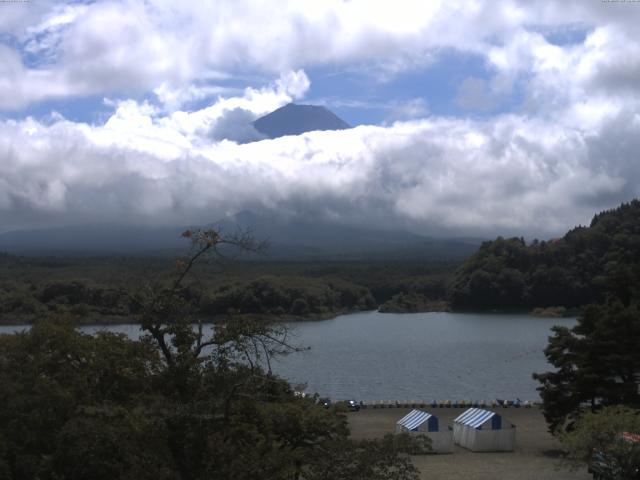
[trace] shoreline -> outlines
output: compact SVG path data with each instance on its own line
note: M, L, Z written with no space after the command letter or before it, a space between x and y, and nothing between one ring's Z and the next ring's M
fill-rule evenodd
M343 316L361 313L371 313L375 312L387 315L414 315L424 313L438 313L480 315L522 315L540 318L572 319L579 317L580 311L572 310L567 310L565 315L543 315L533 310L523 310L519 309L509 310L450 310L434 309L422 311L406 311L400 312L382 311L378 308L365 310L346 310L322 313L311 314L303 316L289 314L281 315L255 314L241 314L234 316L237 318L241 317L278 323L292 323L315 322L334 319ZM134 317L106 316L92 317L90 321L77 321L71 322L77 326L103 326L136 325L140 324ZM31 326L42 318L20 320L7 320L0 318L0 327ZM218 323L228 315L220 315L215 317L205 319L202 323L207 325ZM198 324L195 320L192 324Z
M222 315L207 318L201 322L205 325L211 325L222 321L225 317L246 318L269 321L276 323L286 323L313 322L327 320L331 320L342 316L360 313L378 312L377 308L368 310L345 310L323 313L312 314L305 316L299 316L290 314L282 315L246 314L240 314L232 316ZM86 327L95 326L140 325L142 322L135 321L135 317L103 316L102 320L92 321L77 321L71 322L76 326ZM4 319L0 319L0 327L23 326L30 326L41 319L26 320L24 321L4 321ZM198 319L195 317L194 325L198 324ZM105 320L113 317L113 321L109 320Z

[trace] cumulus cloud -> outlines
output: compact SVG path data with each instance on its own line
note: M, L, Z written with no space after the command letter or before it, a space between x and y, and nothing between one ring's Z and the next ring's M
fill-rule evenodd
M209 145L215 140L227 140L243 143L264 138L251 126L254 120L294 100L304 93L309 86L309 80L303 70L293 72L285 72L273 83L261 88L246 88L241 96L229 97L219 97L215 103L203 109L194 111L175 110L166 111L167 102L163 102L163 107L147 101L141 103L131 100L113 102L107 99L107 103L115 108L113 115L106 121L104 130L97 130L99 138L108 138L103 132L112 132L119 135L120 141L126 140L127 144L152 154L157 153L151 146L156 139L165 142L167 148L159 153L173 156L178 148L187 149L193 146ZM181 97L182 93L174 91L174 95Z
M52 11L58 8L56 0L43 0L36 2L31 2L27 5L20 2L7 2L9 5L3 5L2 15L0 15L0 31L7 34L16 36L21 35L24 30L30 26L39 24L46 17L50 15Z
M245 209L264 210L355 224L401 226L429 233L512 233L557 234L574 224L587 222L593 213L639 194L640 83L640 43L637 38L640 8L612 2L489 2L462 0L449 2L342 0L272 3L255 0L200 2L187 5L159 0L60 5L38 1L30 12L13 13L0 19L4 43L0 44L0 109L19 109L45 99L102 95L114 111L103 124L90 125L54 117L47 124L30 118L0 122L0 221L4 230L25 226L101 221L184 223L204 222ZM519 86L523 99L516 112L481 119L429 117L426 102L419 98L396 106L389 119L402 120L385 127L364 126L341 132L314 132L295 137L259 141L250 124L256 118L305 95L311 86L303 67L322 65L361 67L382 79L426 65L444 51L470 53L484 60L489 78L467 77L458 82L458 105L470 110L490 110ZM224 83L242 71L278 79L264 87L239 90ZM544 33L579 26L585 37L563 44L551 42ZM190 111L189 105L217 96L208 107Z
M283 0L275 4L256 0L226 0L185 4L160 0L129 0L63 5L40 2L0 22L0 33L8 34L14 41L4 46L10 50L15 78L10 85L0 85L0 108L18 108L46 98L101 94L147 92L165 85L167 89L181 88L210 77L211 72L228 74L239 70L275 73L324 64L358 65L383 78L427 65L441 52L450 49L480 55L501 72L528 69L546 70L563 67L556 61L572 56L572 49L551 45L539 31L578 25L598 30L589 44L579 46L576 57L592 49L595 56L593 60L607 83L614 82L606 76L611 75L626 88L632 85L637 66L628 66L628 59L638 58L638 43L632 39L640 17L640 10L634 7L570 0L557 5L540 2L525 3L508 0L499 3L464 0L449 2L401 0L391 3L365 0L310 2ZM608 31L605 43L596 41L603 29ZM597 51L613 53L597 59Z
M633 160L638 142L620 142L620 138L640 138L640 120L636 106L623 108L597 126L586 129L563 122L563 116L555 122L512 114L482 120L433 118L397 123L387 127L363 126L343 131L317 132L244 144L212 138L237 116L246 119L270 99L284 99L282 85L276 84L260 91L247 91L243 97L223 99L202 111L165 114L152 105L130 101L114 104L114 113L104 125L94 126L60 119L46 125L32 119L3 121L0 137L0 155L5 160L0 175L0 220L5 230L33 225L105 221L157 223L201 223L246 209L371 226L407 227L427 233L472 234L514 233L557 234L573 224L587 222L596 209L611 206L638 193L640 170Z
M176 88L171 86L166 83L164 83L154 89L153 92L159 102L163 107L165 111L175 111L199 101L216 96L232 96L242 93L241 89L233 87L226 87L214 85L196 85L192 84L185 87Z
M240 108L236 108L231 110L225 110L220 118L219 117L209 132L211 138L218 141L225 139L239 143L247 143L262 140L267 138L266 136L257 131L253 125L253 122L256 118L252 112Z

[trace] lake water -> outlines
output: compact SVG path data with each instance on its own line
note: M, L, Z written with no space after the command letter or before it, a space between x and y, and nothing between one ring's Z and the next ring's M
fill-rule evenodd
M470 314L448 313L392 314L363 312L315 322L288 323L295 345L309 347L310 350L278 359L273 365L275 371L293 383L307 383L307 391L337 399L353 398L359 400L428 400L455 399L488 400L496 398L534 400L539 398L531 373L549 370L543 351L553 325L573 326L576 319L553 319L511 314ZM107 327L135 338L140 334L138 325L119 325ZM0 333L18 330L25 327L2 326ZM82 327L82 331L93 332L103 327Z

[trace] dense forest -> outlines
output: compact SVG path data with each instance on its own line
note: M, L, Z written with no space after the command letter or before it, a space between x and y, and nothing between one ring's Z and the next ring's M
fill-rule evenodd
M374 309L381 305L388 311L422 310L429 301L432 308L440 308L446 297L447 287L458 264L447 262L386 262L373 260L369 262L276 262L246 261L240 260L223 264L203 261L186 284L194 302L194 314L210 319L233 314L252 314L288 319L318 319L353 311ZM49 313L71 314L79 323L107 323L131 321L141 310L134 293L170 278L175 270L174 262L162 257L29 257L0 254L0 323L30 323ZM412 305L401 304L398 299L413 299Z
M202 262L186 286L194 300L194 314L213 319L230 314L252 314L288 319L318 319L353 311L379 309L384 312L400 313L421 311L514 309L518 310L557 307L556 313L603 301L610 290L615 287L618 296L629 297L640 278L640 201L634 200L615 209L597 214L589 227L577 227L558 239L527 242L522 238L501 238L483 243L477 252L462 265L451 261L385 261L277 262L240 259L228 264ZM174 263L165 257L28 257L0 254L0 323L32 322L47 313L67 313L84 323L129 322L139 311L140 307L132 293L168 279L176 269Z
M483 243L479 250L457 271L449 291L450 302L454 309L526 309L559 306L573 308L603 301L613 289L622 300L630 298L638 287L640 279L640 201L634 200L615 209L596 214L589 227L577 227L568 232L564 237L548 241L534 241L528 244L521 238L504 239L500 237L494 241Z
M213 333L194 327L191 313L197 301L187 287L188 279L195 275L194 261L207 253L218 253L217 246L224 241L214 230L194 233L197 250L167 278L133 295L138 303L136 318L145 334L140 340L131 340L124 335L101 331L92 336L78 331L64 312L45 315L28 331L0 336L0 480L207 479L215 478L291 480L381 479L417 480L419 474L406 453L427 453L428 441L413 440L407 435L390 436L377 440L355 440L349 437L344 405L326 407L314 397L296 395L291 386L271 372L271 359L299 349L288 343L286 327L243 315L215 323Z

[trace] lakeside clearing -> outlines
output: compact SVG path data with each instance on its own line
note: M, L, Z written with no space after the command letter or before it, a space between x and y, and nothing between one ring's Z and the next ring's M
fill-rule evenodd
M414 463L421 473L421 478L433 480L465 479L484 480L549 480L553 479L582 480L592 479L585 467L577 471L571 471L562 466L559 461L560 445L548 432L546 423L540 409L506 408L493 409L517 426L515 452L475 453L455 445L453 454L441 454L412 457ZM384 434L393 432L397 420L408 413L412 409L403 408L367 409L348 413L349 426L354 439L369 439L382 438ZM453 420L465 410L456 408L440 408L427 410L439 417L441 425L452 425Z

